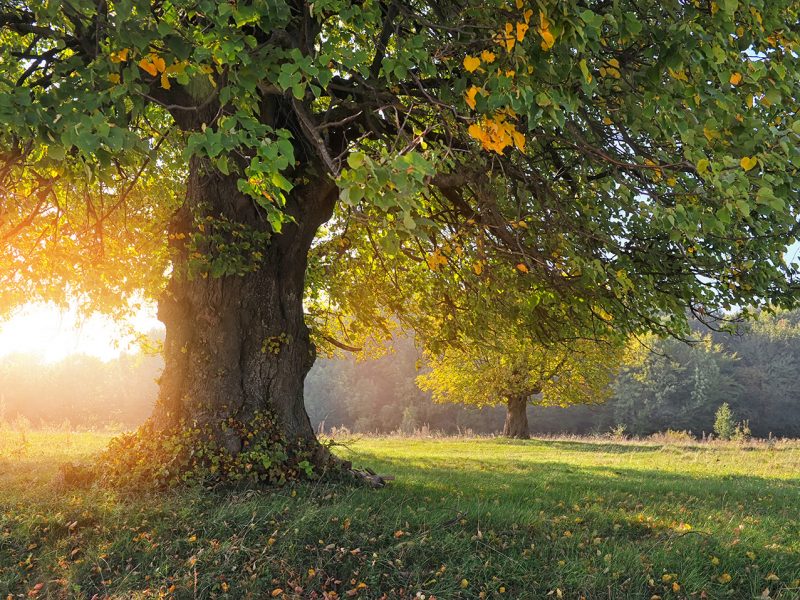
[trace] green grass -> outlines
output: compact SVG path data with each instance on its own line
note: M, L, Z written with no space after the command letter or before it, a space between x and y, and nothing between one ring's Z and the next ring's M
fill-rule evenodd
M0 431L0 597L26 597L40 583L39 598L265 597L308 598L413 598L419 592L429 598L566 598L570 599L731 598L800 598L800 447L787 445L748 449L730 445L664 445L578 441L515 442L489 439L364 439L339 450L339 454L397 479L381 490L312 483L273 491L244 491L226 494L190 490L125 498L101 489L61 491L53 482L61 462L87 460L107 442L108 435L51 433Z

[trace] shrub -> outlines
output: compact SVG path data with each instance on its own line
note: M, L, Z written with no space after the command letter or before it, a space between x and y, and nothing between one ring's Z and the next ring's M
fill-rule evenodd
M736 441L743 442L750 440L752 434L751 430L749 426L749 420L743 420L735 426L735 429L732 435L732 439Z
M730 440L735 433L736 425L733 414L728 403L723 403L716 412L715 416L714 431L718 438L724 440Z
M625 424L621 423L611 428L609 433L609 437L615 440L622 440L626 439L626 435L625 435L627 427Z
M651 435L649 439L655 442L667 444L684 443L690 443L696 441L696 439L691 431L667 429L669 430Z

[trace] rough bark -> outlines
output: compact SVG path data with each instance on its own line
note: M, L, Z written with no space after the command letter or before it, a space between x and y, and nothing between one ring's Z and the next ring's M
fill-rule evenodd
M303 382L316 357L303 316L303 301L308 252L318 227L332 216L336 188L327 177L294 189L287 199L286 210L296 221L285 225L281 234L275 234L262 250L263 257L256 269L245 274L216 277L190 276L188 267L189 253L188 237L205 220L204 233L210 235L215 224L206 217L219 218L266 233L271 229L254 201L237 190L238 174L224 175L210 167L206 161L192 159L185 203L175 216L171 229L174 246L173 275L159 303L158 317L166 325L165 368L160 383L160 393L153 419L158 426L167 427L185 421L215 427L223 445L234 454L243 447L235 433L222 431L217 425L229 417L245 422L256 412L273 412L286 439L317 444L303 401Z
M529 439L530 435L527 414L527 397L512 397L507 400L507 412L503 431L503 435L510 438L523 439Z

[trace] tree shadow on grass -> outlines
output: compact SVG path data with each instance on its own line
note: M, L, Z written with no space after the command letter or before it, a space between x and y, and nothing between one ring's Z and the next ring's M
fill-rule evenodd
M671 499L713 512L725 506L742 506L747 514L764 516L783 512L790 507L800 505L800 477L781 479L741 474L721 473L716 475L666 472L659 470L600 465L577 465L565 462L549 461L516 464L501 457L481 459L459 457L456 468L442 466L442 460L434 458L389 458L359 451L353 458L358 463L363 462L382 473L396 476L393 487L413 495L422 493L427 489L456 492L468 496L482 493L504 501L525 501L538 491L540 500L550 498L555 502L580 496L590 498L625 497L629 505L646 507L647 502L661 504Z
M785 583L800 578L797 541L800 532L794 507L800 505L800 478L780 479L744 474L681 473L603 465L577 465L555 460L514 465L508 458L396 457L359 451L357 459L380 471L397 475L396 481L377 493L381 498L376 509L369 508L370 519L413 522L414 517L435 545L446 545L442 537L462 535L453 530L453 511L465 522L463 536L493 530L499 540L519 540L523 548L531 542L537 549L537 556L521 560L519 580L543 595L556 584L600 598L605 590L621 590L623 580L630 580L632 588L614 598L648 598L665 587L669 595L671 582L662 585L661 576L680 572L681 584L694 591L710 589L709 598L756 598L771 581L764 578L775 571ZM371 506L369 492L353 500L361 506ZM720 583L719 578L729 571L736 579L729 585ZM605 555L610 556L610 573L602 572ZM425 506L425 523L418 522L419 506ZM652 564L653 570L645 578L642 565ZM490 541L475 543L476 548L489 547ZM533 568L541 569L535 577L526 574ZM646 587L650 579L656 580L656 588ZM542 575L541 568L553 570Z

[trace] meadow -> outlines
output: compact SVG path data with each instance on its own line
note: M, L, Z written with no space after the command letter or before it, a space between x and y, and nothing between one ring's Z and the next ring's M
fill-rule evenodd
M22 431L0 430L0 598L434 598L679 599L800 598L800 444L780 442L745 445L637 442L566 439L516 441L488 438L362 438L335 447L337 454L396 479L382 490L316 481L272 490L209 491L189 488L162 493L123 494L98 486L67 489L58 482L61 463L89 461L109 441L110 434Z

